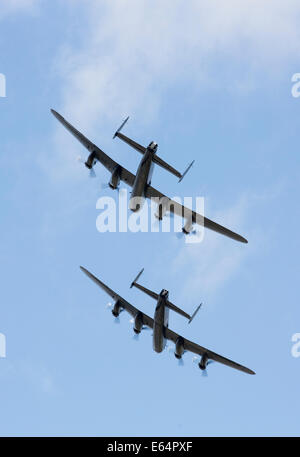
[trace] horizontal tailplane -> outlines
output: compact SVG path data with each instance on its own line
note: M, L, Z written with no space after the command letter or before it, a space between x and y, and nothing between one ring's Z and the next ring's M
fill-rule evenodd
M198 312L202 305L202 302L196 309L189 320L188 324L189 323L190 324Z
M142 269L138 274L131 284L130 288L131 288L136 285L136 283L139 278L142 274L144 270L144 268L142 268Z
M172 303L168 301L167 300L166 306L170 309L187 318L188 319L188 323L191 323L194 318L199 310L201 308L202 304L200 304L191 316L187 313L181 309L176 306Z
M129 115L122 123L115 133L113 137L114 139L122 129L128 120L129 119Z
M160 156L155 155L153 158L153 162L157 164L174 175L179 178L179 182L182 181L182 180L192 166L194 162L194 161L190 164L183 174L182 174L177 170L171 166L166 162L159 157Z

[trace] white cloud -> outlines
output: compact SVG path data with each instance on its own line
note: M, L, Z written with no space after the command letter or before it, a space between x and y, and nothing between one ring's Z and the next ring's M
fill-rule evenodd
M183 297L191 295L204 297L205 301L211 302L234 276L240 273L249 258L260 255L274 247L274 225L259 225L261 211L265 211L282 197L287 188L288 183L283 180L279 180L262 191L244 193L233 206L215 214L205 214L214 220L244 236L249 240L248 244L239 243L209 230L205 229L203 242L191 245L183 244L180 250L176 249L177 254L172 262L171 267L174 276L185 274L181 292Z
M0 7L0 19L6 16L6 15L15 13L20 12L33 12L39 1L40 0L6 0L1 2Z
M232 0L225 2L192 0L187 3L180 0L155 0L151 2L140 0L115 0L104 6L102 2L91 0L86 3L89 23L83 29L83 43L80 50L73 48L71 44L63 47L60 63L64 82L63 95L64 111L79 120L86 128L97 119L99 125L104 118L119 118L121 113L143 113L143 117L150 120L157 114L160 103L160 95L167 88L182 80L186 81L188 91L205 83L222 85L221 74L215 66L216 61L225 60L232 82L240 90L253 90L252 72L261 67L273 76L273 65L286 59L300 54L300 33L298 25L300 6L297 1L291 0L285 2L249 0L243 2ZM231 73L231 67L243 61L246 71L239 75Z
M207 298L218 293L227 281L232 278L239 269L242 262L251 251L251 245L240 244L229 239L227 241L223 236L205 229L204 239L202 243L190 245L184 243L172 263L171 267L174 275L178 275L180 271L184 271L188 273L185 279L182 292L183 295L191 294L196 296L200 295ZM251 203L251 197L245 195L232 207L221 213L214 215L213 219L230 228L237 227L242 227ZM241 235L246 235L242 231Z
M106 3L95 0L85 1L85 15L82 22L82 38L80 44L63 43L55 63L55 71L61 78L62 105L56 108L87 135L103 134L104 146L108 127L111 131L111 121L115 122L128 114L135 118L135 125L149 123L159 118L161 106L168 91L176 88L176 84L183 84L191 95L193 91L204 90L207 86L248 93L281 77L285 72L285 63L292 58L296 60L300 55L300 35L299 22L300 4L295 0L280 1L254 0L229 0L225 2L214 0L207 1L191 0L187 3L180 0L154 0L150 2L143 0L116 0ZM52 168L62 170L69 150L74 148L74 139L68 143L72 148L66 146L66 140L57 141L59 166L55 164ZM73 1L72 7L82 3Z

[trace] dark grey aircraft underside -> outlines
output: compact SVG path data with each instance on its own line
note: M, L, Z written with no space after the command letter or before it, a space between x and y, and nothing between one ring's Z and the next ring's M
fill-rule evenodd
M133 188L132 195L134 197L156 199L160 201L160 219L164 216L167 211L175 214L181 217L185 220L185 224L182 230L186 234L192 233L193 224L205 227L242 243L249 243L246 239L240 235L182 205L166 196L162 193L154 188L150 184L153 164L156 163L171 172L181 180L192 165L191 163L186 171L182 174L158 157L155 153L156 144L152 142L147 149L117 131L115 135L133 147L144 155L136 176L112 159L61 116L60 114L53 110L50 110L53 114L62 124L66 128L86 147L90 154L85 164L91 170L96 160L98 161L111 173L110 188L117 189L121 180ZM138 204L136 208L130 207L133 211L138 210L140 206Z
M136 282L141 272L131 285L136 286L141 290L157 300L157 304L154 316L154 320L143 312L139 310L132 305L111 289L81 265L81 270L93 281L105 291L115 302L112 313L117 318L122 310L126 311L134 318L134 329L135 333L140 333L144 326L150 327L153 331L153 348L156 352L160 352L164 349L166 340L170 340L175 343L175 355L179 360L185 352L188 351L200 356L199 368L205 371L209 361L215 361L233 368L248 374L255 374L255 372L248 368L222 356L183 337L168 328L168 313L169 309L173 309L191 320L197 312L198 308L192 317L168 301L168 292L163 289L159 295L141 286ZM164 308L168 308L166 315L162 312Z

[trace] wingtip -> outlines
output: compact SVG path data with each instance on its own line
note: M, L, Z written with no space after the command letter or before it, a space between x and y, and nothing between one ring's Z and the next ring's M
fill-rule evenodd
M252 375L256 375L256 373L252 370L248 368L244 367L246 369L242 371L246 372L248 374Z
M237 237L235 237L236 240L242 243L247 244L248 244L248 240L240 235L237 235Z
M63 119L63 115L62 117L58 112L53 109L50 109L51 112L58 120Z

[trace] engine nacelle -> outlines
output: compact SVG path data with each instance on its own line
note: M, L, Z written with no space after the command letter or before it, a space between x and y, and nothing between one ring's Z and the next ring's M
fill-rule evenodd
M115 317L118 317L122 309L122 308L121 304L119 300L117 300L113 308L112 313Z
M85 165L88 169L92 169L92 168L96 161L95 158L95 152L93 151L88 157L85 163Z
M208 360L209 360L207 355L205 352L202 356L200 361L198 365L201 370L205 370L207 366Z
M187 219L185 224L183 228L182 227L182 232L186 234L189 234L192 230L193 226L193 222L192 219Z
M161 198L158 204L157 211L154 216L160 220L162 220L166 213L169 208L169 201L170 201L168 197L165 197Z
M176 341L175 346L175 350L174 354L177 359L181 359L182 356L184 352L184 342L183 338L179 336Z
M109 187L115 190L116 189L118 188L120 181L121 166L119 165L117 165L114 169L112 173L111 178L109 183Z
M142 333L141 332L143 325L143 316L141 312L138 312L134 319L134 327L133 329L136 334Z

